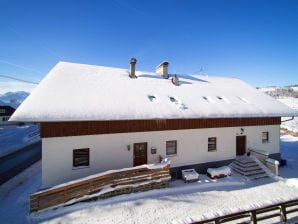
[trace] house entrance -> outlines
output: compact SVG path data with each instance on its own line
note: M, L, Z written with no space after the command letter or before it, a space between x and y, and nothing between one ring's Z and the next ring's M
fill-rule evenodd
M246 136L236 136L236 155L241 155L245 154L246 150Z
M134 147L133 162L133 166L144 165L142 164L147 164L147 144L146 142L144 143L134 143Z

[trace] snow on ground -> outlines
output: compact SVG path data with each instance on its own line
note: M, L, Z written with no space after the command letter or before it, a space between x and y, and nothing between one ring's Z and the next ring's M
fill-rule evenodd
M0 126L0 157L8 154L12 152L16 151L20 148L32 143L40 140L39 132L39 128L38 125L30 124L25 124L27 125L20 126L16 125L12 125Z
M293 120L282 123L281 127L285 128L291 131L296 132L298 133L298 117L295 117ZM289 98L285 98L279 99L277 100L296 110L297 112L298 110L298 98L294 98L290 97ZM283 118L283 120L287 119L289 118Z
M0 186L0 215L1 219L0 222L3 223L17 224L22 223L28 223L27 216L29 209L29 195L37 191L41 183L41 162L39 161L21 173L5 183Z
M294 137L289 135L285 135L281 136L281 138L282 159L286 159L287 163L287 166L284 166L280 168L280 174L282 177L289 178L294 178L298 181L298 137ZM297 182L297 186L298 186L298 182Z
M86 223L171 223L179 224L182 223L188 223L199 220L204 217L211 217L217 214L225 214L229 212L234 212L291 199L298 198L298 138L287 135L281 137L282 157L287 160L288 165L280 168L280 175L286 178L270 178L254 181L247 181L240 176L234 173L228 177L216 180L211 180L205 175L200 175L200 181L192 183L184 183L180 180L171 181L170 188L117 196L108 199L81 203L75 205L37 213L27 216L29 194L34 192L41 186L40 179L40 163L36 164L18 176L14 178L14 183L10 181L0 187L0 214L1 220L5 223Z

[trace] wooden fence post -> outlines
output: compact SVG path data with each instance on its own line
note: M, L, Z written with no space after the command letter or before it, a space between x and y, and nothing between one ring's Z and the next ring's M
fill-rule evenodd
M278 207L280 207L280 216L281 214L280 218L281 222L286 222L287 220L286 211L285 204L282 204Z
M253 224L257 224L257 222L256 211L251 211L250 214L251 221Z
M220 220L221 219L217 218L213 221L216 221L214 223L216 224L220 224Z

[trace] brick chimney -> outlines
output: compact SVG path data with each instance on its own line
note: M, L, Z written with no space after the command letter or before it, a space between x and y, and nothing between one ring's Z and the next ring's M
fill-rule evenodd
M135 67L137 60L138 59L132 58L130 60L130 70L129 77L132 78L137 78L135 74Z
M169 78L168 73L168 68L169 62L165 61L163 62L159 65L156 67L156 73L160 75L164 78L167 79Z

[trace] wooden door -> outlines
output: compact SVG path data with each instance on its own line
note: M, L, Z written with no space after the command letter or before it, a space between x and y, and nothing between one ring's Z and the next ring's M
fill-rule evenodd
M134 143L134 147L133 162L133 166L144 165L142 164L147 164L147 143Z
M236 155L241 155L245 154L246 150L246 136L236 136Z

